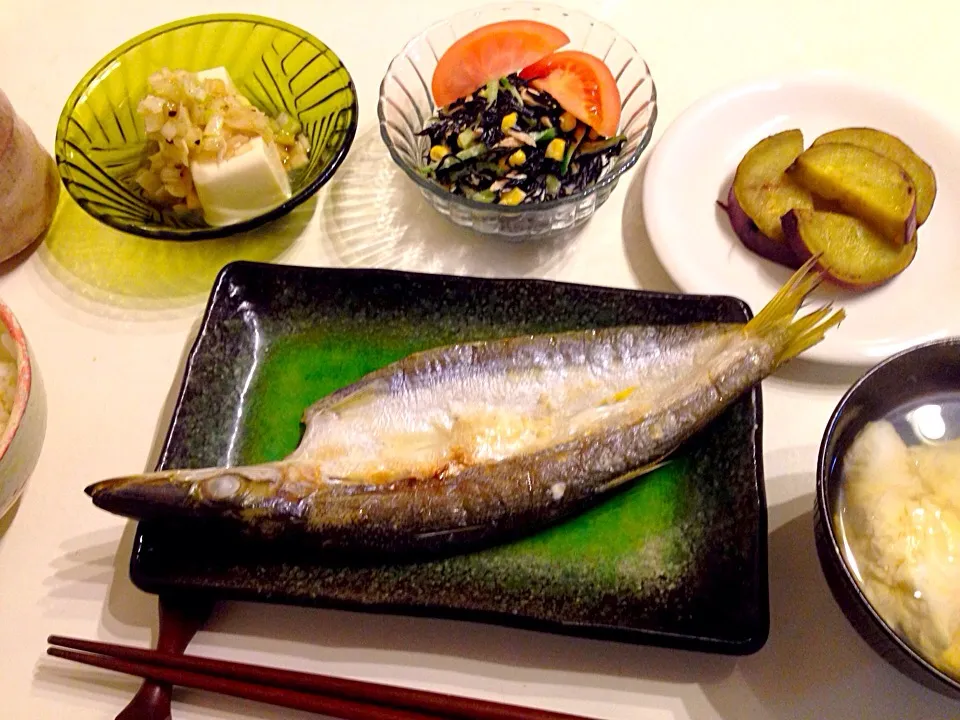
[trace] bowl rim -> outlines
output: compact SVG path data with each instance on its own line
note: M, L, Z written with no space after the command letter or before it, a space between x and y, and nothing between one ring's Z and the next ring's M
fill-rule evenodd
M123 232L147 238L185 241L221 238L257 228L286 214L318 192L333 176L342 164L354 141L359 124L359 98L353 78L340 56L327 44L309 32L290 23L265 16L255 14L226 12L196 15L158 25L139 34L117 46L102 57L78 82L66 100L58 118L54 149L58 173L70 197L89 215L100 222ZM352 119L345 131L344 140L327 166L298 192L279 205L255 217L225 226L207 226L196 228L177 228L170 226L120 222L112 217L95 213L77 200L72 189L73 182L65 178L66 154L66 131L75 109L94 81L123 54L149 40L174 30L210 22L244 22L261 24L290 32L318 48L324 48L336 57L347 80L346 89L350 91Z
M945 673L915 650L886 622L866 596L853 574L841 550L833 522L830 498L832 462L835 458L828 452L828 448L835 435L838 422L847 411L847 404L876 374L889 365L900 362L911 355L942 347L955 347L960 349L960 336L939 339L919 344L889 356L866 370L847 390L840 399L827 422L818 453L815 501L822 510L825 529L829 539L830 552L834 561L840 567L845 582L854 593L873 622L912 662L937 679L956 690L960 690L960 682Z
M25 336L19 323L12 311L4 302L0 299L0 323L2 330L8 334L15 347L15 359L17 366L17 376L14 400L8 421L0 434L0 460L4 457L21 425L31 393L33 369Z
M457 12L430 24L405 43L400 51L392 58L380 83L377 107L378 123L381 137L395 163L422 189L462 206L505 215L519 215L548 210L576 203L619 181L620 177L636 164L645 149L649 146L658 116L658 95L655 80L647 62L630 40L607 23L579 10L546 2L519 2L508 5L503 3L489 3ZM513 206L479 202L446 190L440 186L422 177L401 158L387 132L386 116L384 110L386 85L394 65L406 57L411 47L435 29L449 23L456 18L479 14L488 10L532 10L546 7L584 18L594 25L610 30L619 41L624 42L642 64L646 72L646 81L651 85L651 96L648 102L651 108L651 116L644 133L634 151L594 184L572 195L528 205ZM434 99L430 95L431 106Z

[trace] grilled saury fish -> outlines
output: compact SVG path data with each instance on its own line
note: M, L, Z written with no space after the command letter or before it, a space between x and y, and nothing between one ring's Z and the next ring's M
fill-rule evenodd
M581 508L658 463L746 391L785 362L822 340L825 331L840 322L844 312L824 307L797 318L802 301L821 281L812 261L801 268L758 315L746 324L718 323L672 326L637 326L533 336L455 345L417 353L387 366L318 401L304 412L305 433L297 450L284 460L255 466L163 471L103 481L86 488L97 507L136 518L189 517L225 519L265 535L299 533L333 549L397 552L461 548L535 530Z

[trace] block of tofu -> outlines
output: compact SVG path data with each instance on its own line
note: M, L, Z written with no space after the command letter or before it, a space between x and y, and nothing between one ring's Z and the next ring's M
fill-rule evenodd
M192 162L190 169L206 222L212 226L223 226L233 224L259 215L279 205L291 197L291 188L288 176L275 146L266 144L260 136L245 144L238 155L221 162L215 161Z
M196 73L198 79L201 81L209 79L212 80L218 79L223 81L228 92L237 92L236 87L231 77L225 67L221 66L200 71Z

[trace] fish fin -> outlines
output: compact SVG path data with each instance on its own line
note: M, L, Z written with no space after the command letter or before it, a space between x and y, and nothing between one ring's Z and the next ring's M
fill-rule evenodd
M643 475L648 474L661 468L671 463L672 459L665 457L629 471L615 478L596 488L595 493L601 494L625 484Z
M418 539L425 540L439 538L447 536L451 539L455 537L478 532L484 530L487 526L479 524L462 527L454 527L447 529L419 533L415 534Z
M744 326L744 333L751 336L776 338L774 345L776 352L775 365L779 365L795 357L821 341L827 330L839 324L845 317L844 309L833 310L830 303L798 319L794 319L804 301L822 282L825 273L817 266L820 255L815 255L802 265L756 316Z
M377 397L389 390L389 383L381 378L374 378L360 381L354 385L320 399L306 409L303 414L302 421L307 424L316 415L323 412L328 412L336 415L367 402L372 403Z

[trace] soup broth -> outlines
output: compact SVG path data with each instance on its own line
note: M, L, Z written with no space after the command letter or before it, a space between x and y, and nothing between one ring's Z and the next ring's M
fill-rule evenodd
M929 396L898 409L861 430L841 462L842 481L835 484L833 522L846 562L872 606L889 626L917 652L948 675L960 680L960 394Z

